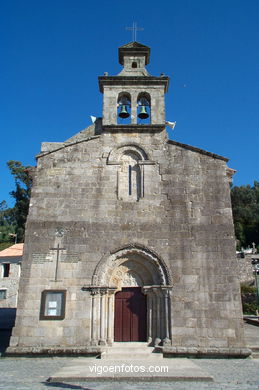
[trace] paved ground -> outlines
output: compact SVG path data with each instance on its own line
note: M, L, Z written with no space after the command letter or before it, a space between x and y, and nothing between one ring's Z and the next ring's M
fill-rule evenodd
M259 347L259 326L252 326L254 325L245 324L245 334L247 345L252 346Z
M162 390L259 390L259 359L255 360L251 359L192 359L193 362L214 377L214 382L173 382L167 383L162 380L158 383L142 382L127 383L113 382L109 382L59 383L52 383L46 382L47 378L64 366L70 364L74 358L65 358L55 357L53 358L0 358L0 390L48 390L52 389L61 390L65 389L76 390ZM249 340L249 344L257 345L259 338L259 327L253 327L246 324L246 333Z
M146 382L191 381L213 381L213 376L209 374L191 360L186 358L162 359L148 358L144 359L129 358L125 359L122 357L119 359L91 359L82 357L73 360L70 364L65 366L60 370L51 375L50 382L79 382L84 381L91 382L94 380L127 382L140 381Z
M193 360L193 362L209 373L214 376L214 382L165 382L153 383L149 382L143 383L133 382L135 383L103 382L65 383L46 382L47 378L57 371L63 366L69 364L70 359L66 358L4 358L0 359L0 370L1 374L0 387L1 390L46 390L55 389L60 390L64 389L79 390L143 390L153 390L158 389L163 390L206 390L259 390L259 360L245 359L247 360L231 359L227 360L223 359L211 359Z

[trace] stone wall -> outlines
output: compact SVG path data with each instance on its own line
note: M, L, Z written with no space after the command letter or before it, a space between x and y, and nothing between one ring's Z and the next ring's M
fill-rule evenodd
M254 283L255 279L255 277L253 273L253 268L251 264L251 259L255 257L258 257L258 255L250 254L252 255L245 255L245 257L238 256L237 259L237 268L238 276L240 283Z
M20 264L14 263L10 263L10 267L9 276L4 278L3 273L3 264L0 264L0 289L2 290L6 290L6 298L4 299L0 299L0 308L16 308L17 305L18 289L20 274Z
M165 131L148 133L135 132L115 133L106 131L100 136L65 145L52 152L43 153L39 158L32 193L29 216L27 221L26 240L16 324L11 342L12 348L27 347L70 347L91 346L91 318L92 302L90 292L81 290L85 286L91 286L94 272L101 259L123 246L138 244L158 254L167 268L173 284L170 309L172 348L180 348L187 353L194 347L206 353L209 349L228 350L235 348L239 350L244 346L239 285L235 270L235 244L231 210L229 185L226 173L226 159L174 142L168 142ZM126 146L129 151L137 146L143 150L142 180L143 192L138 201L130 202L118 197L118 176L121 166L118 162L109 163L109 156L117 150ZM39 319L41 292L47 289L67 289L65 320L57 321L43 321ZM56 252L57 245L65 249L61 251L57 280L55 280Z

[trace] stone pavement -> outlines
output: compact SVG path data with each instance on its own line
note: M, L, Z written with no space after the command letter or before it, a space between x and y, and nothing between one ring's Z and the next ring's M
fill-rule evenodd
M213 376L202 370L199 366L189 359L183 358L163 359L159 361L149 358L138 360L134 358L130 359L111 360L91 359L82 357L74 359L69 366L65 366L60 370L50 376L49 382L68 382L91 381L95 380L102 381L136 382L140 381L145 382L192 381L213 381Z
M71 365L75 358L49 357L43 358L0 358L0 390L46 390L51 389L62 390L66 389L71 390L156 390L241 390L259 390L259 359L189 359L196 365L206 372L214 377L214 382L165 382L161 377L161 381L156 383L148 382L102 382L94 380L90 382L77 382L69 383L47 382L48 378L63 367ZM255 345L259 339L259 329L250 325L245 325L247 339L249 344ZM160 360L157 364L161 364Z
M46 382L47 378L74 359L53 357L55 358L0 358L0 370L1 374L0 387L1 390L48 390L52 389L61 390L65 389L78 390L163 390L259 390L259 360L245 359L200 359L192 360L193 362L214 377L214 382L164 382L162 378L160 383L144 382L100 382L96 381L88 382L59 383L55 382Z
M259 347L259 327L257 326L250 325L245 323L245 337L247 345L250 346Z

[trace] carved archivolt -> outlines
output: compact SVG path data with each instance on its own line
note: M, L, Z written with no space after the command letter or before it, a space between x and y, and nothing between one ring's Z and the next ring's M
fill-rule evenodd
M110 285L116 286L116 287L120 289L123 287L143 287L144 283L143 279L139 273L135 270L134 271L127 266L125 262L122 265L115 269L113 273L112 274L110 281Z
M91 285L115 287L126 287L155 285L165 286L171 284L171 278L164 262L153 252L142 246L132 244L122 248L103 257L98 264L94 272Z
M142 287L145 285L149 285L153 283L152 275L149 269L144 265L142 263L141 259L136 256L129 255L127 258L117 259L116 260L117 267L114 269L108 269L108 275L110 275L109 284L111 286L116 286L117 288L128 287Z

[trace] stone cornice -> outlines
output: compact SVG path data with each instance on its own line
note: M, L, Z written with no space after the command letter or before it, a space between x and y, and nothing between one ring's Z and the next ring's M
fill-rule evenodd
M160 85L164 86L164 91L167 92L169 83L169 77L165 76L156 77L154 76L100 76L98 77L99 83L99 88L101 93L103 93L103 87L106 86L131 86L138 85L151 86Z
M142 133L147 132L147 133L160 132L164 130L166 125L162 124L147 124L139 125L135 124L123 125L119 124L115 124L113 125L103 125L102 128L102 132L134 132L138 133L138 132Z

